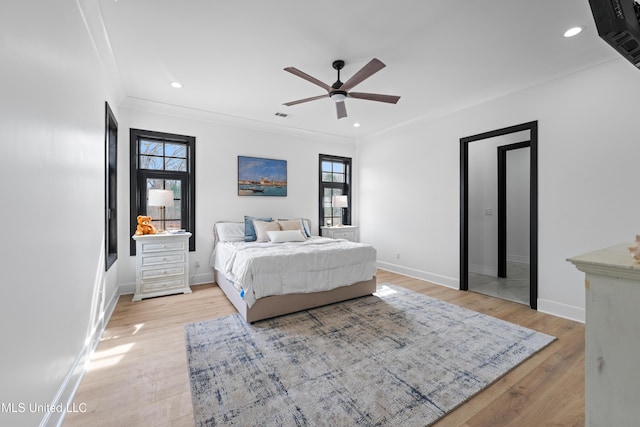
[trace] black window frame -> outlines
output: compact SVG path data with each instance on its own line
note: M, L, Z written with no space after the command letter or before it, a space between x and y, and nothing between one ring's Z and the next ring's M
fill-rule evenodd
M130 128L130 196L131 200L130 207L130 231L133 236L137 227L137 215L146 215L146 205L147 195L146 182L147 178L156 179L177 180L181 181L182 202L181 207L181 228L193 233L189 240L189 251L195 251L196 232L195 223L195 210L196 206L195 189L195 169L196 157L195 144L196 138L192 136L179 135L162 132L144 130ZM187 171L139 169L139 143L141 139L182 144L187 146ZM130 253L133 257L136 253L135 241L131 239L130 246Z
M117 259L118 253L117 207L117 151L118 129L118 123L108 103L109 102L105 102L105 271L108 271Z
M319 154L319 227L325 226L324 209L324 195L325 189L331 188L334 189L340 189L342 194L347 196L348 200L348 207L342 209L342 219L341 223L344 225L351 225L352 195L351 196L352 180L352 158L325 154ZM323 176L322 163L327 161L334 163L341 163L345 169L345 183L324 181Z

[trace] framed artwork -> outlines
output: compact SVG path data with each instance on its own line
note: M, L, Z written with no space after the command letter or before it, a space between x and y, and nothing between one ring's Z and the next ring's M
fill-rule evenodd
M286 160L281 160L261 158L242 156L238 156L238 196L287 196L287 164Z

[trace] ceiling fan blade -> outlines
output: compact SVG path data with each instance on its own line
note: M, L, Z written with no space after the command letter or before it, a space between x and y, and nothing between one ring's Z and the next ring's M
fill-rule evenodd
M298 100L285 103L283 105L289 106L296 105L302 103L320 99L329 97L329 94L324 94L326 95L321 95L313 97Z
M362 68L341 86L340 90L348 91L355 86L372 75L379 71L386 66L386 65L376 58L374 58L367 64Z
M376 101L389 103L396 104L400 98L400 96L387 95L379 94L361 93L357 92L349 92L348 97L360 99Z
M344 101L340 102L336 102L337 114L338 119L340 119L346 117L347 117L347 115L345 103Z
M284 68L284 70L304 79L324 89L328 92L332 89L331 88L330 86L315 78L293 67L286 67L288 68Z

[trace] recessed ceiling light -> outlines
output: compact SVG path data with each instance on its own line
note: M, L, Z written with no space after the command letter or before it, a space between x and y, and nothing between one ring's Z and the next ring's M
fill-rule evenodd
M573 37L579 34L583 31L584 27L580 26L575 26L577 27L573 27L565 31L564 36L565 38Z
M353 124L353 127L357 127L356 128L360 127L360 123L356 122Z
M181 83L177 82L172 82L171 85L173 88L181 88L183 87Z

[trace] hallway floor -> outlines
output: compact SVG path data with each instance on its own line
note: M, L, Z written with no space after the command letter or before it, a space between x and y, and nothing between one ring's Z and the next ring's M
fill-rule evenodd
M523 304L529 305L530 294L529 283L529 264L517 262L507 262L507 278L502 278L469 272L468 280L469 290L491 296Z

